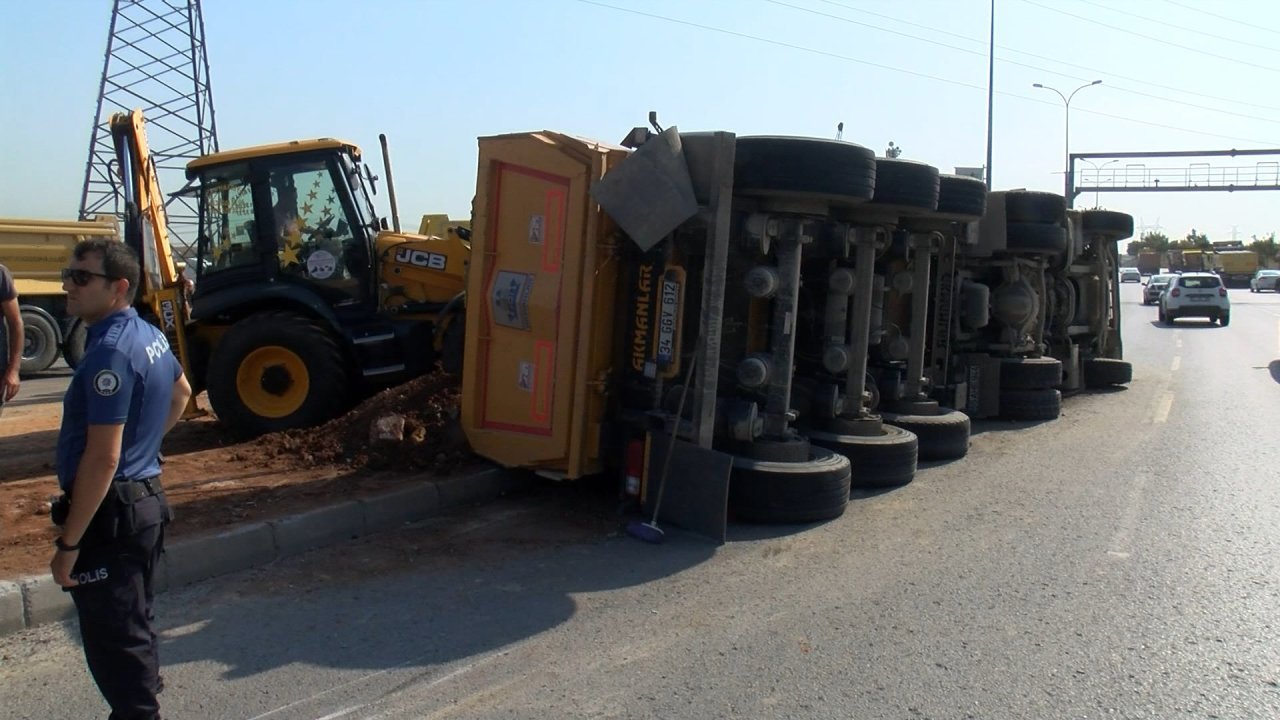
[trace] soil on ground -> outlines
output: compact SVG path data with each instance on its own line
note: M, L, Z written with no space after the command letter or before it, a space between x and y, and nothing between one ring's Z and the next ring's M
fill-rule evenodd
M287 431L240 443L214 418L203 395L197 401L206 416L182 421L164 438L163 486L177 516L167 534L172 539L240 523L279 517L348 498L363 496L472 470L483 463L471 453L458 420L458 382L455 376L435 373L375 395L342 416L318 428ZM59 402L7 408L0 418L0 581L46 572L58 530L48 520L49 499L59 493L53 462L61 413Z

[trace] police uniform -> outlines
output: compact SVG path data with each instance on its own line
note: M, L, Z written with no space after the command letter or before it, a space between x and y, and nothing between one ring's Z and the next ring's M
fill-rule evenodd
M80 542L80 552L71 575L78 584L69 589L77 609L86 660L97 685L112 709L111 720L158 717L159 667L156 636L152 630L153 571L163 549L164 526L171 515L159 484L160 468L158 456L170 408L173 388L183 371L163 334L131 308L111 314L89 327L85 354L65 394L62 425L57 448L57 473L60 486L68 495L73 494L78 465L85 450L89 425L124 425L122 445L116 474L106 496Z

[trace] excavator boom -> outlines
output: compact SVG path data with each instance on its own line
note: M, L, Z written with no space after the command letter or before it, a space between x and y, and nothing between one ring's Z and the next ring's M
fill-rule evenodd
M167 232L167 217L154 163L149 151L142 111L136 109L129 113L115 113L110 120L110 128L117 157L118 169L123 185L121 189L125 207L124 240L138 255L142 269L136 302L148 307L189 377L191 373L185 325L189 316L185 282L174 259ZM187 414L194 413L194 405L190 405Z

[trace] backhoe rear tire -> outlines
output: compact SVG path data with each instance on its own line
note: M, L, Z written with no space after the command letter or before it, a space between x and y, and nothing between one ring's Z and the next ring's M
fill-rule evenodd
M348 371L337 341L329 330L310 318L289 311L268 311L247 317L232 325L213 350L208 368L207 387L212 408L226 428L236 437L247 438L271 432L318 425L338 415L346 406L348 395Z
M800 523L821 521L839 517L844 511L849 501L851 472L849 460L833 451L811 446L806 462L760 460L742 456L734 456L729 493L729 507L738 520L763 523Z

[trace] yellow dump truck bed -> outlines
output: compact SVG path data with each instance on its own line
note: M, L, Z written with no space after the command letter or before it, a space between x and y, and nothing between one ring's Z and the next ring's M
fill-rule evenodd
M589 194L592 184L628 155L624 148L547 131L481 138L467 295L468 301L462 404L463 426L474 450L506 466L530 466L574 478L601 471L600 433L605 413L604 381L613 363L612 331L618 269L610 250L615 226Z
M90 221L66 221L8 218L0 218L0 258L12 273L20 296L58 295L63 293L59 271L69 263L73 248L79 241L93 237L119 238L118 226L114 218L106 217Z

